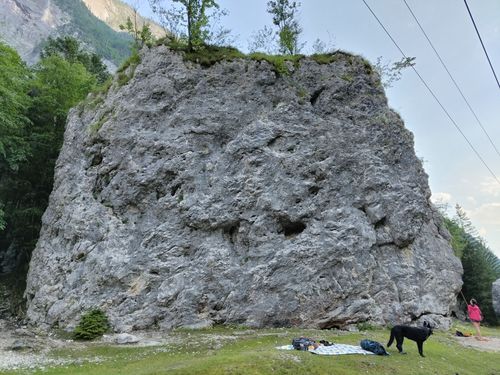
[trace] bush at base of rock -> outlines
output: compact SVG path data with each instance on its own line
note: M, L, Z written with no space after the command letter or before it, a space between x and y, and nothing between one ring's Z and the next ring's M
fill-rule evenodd
M109 323L107 317L104 312L98 309L93 309L82 316L80 321L78 325L75 329L73 333L73 338L76 340L91 340L101 336L108 331L109 327Z

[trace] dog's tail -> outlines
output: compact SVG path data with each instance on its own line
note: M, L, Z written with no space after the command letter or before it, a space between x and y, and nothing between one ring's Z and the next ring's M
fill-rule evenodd
M392 344L394 340L394 333L392 329L391 331L390 338L388 343L387 346L388 347L390 347Z

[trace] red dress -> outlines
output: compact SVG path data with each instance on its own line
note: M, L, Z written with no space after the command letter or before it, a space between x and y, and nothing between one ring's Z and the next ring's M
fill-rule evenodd
M468 315L471 321L476 322L480 322L482 319L482 314L480 308L476 305L469 305L467 306L468 310Z

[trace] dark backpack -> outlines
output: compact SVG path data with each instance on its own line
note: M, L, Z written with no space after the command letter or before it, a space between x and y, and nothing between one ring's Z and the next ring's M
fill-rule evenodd
M390 355L386 351L384 347L379 343L378 342L366 339L363 339L360 343L361 348L367 351L369 351L375 354L380 355Z
M301 338L294 338L292 341L292 345L296 350L300 350L307 351L310 345L314 346L317 343L312 339L304 337L299 337Z

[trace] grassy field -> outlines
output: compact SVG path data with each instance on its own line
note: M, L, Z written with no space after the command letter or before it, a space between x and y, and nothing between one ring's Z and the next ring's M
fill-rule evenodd
M482 351L464 347L457 343L451 332L436 332L424 345L425 358L419 357L415 342L405 340L404 348L408 355L400 355L394 346L389 348L390 356L371 356L355 355L333 356L318 356L306 352L278 350L274 347L289 344L293 337L306 336L318 339L325 339L333 342L357 345L364 337L386 344L390 331L379 329L353 333L338 331L299 330L295 329L249 330L238 328L215 328L208 330L186 331L174 331L168 338L169 344L151 347L128 347L106 346L96 343L83 348L58 350L50 354L53 358L78 359L76 364L36 370L22 370L0 373L5 374L101 374L109 375L120 374L144 375L149 374L340 374L461 374L481 374L496 375L500 374L500 353ZM500 329L484 329L484 335L500 338ZM470 327L457 327L470 332Z

